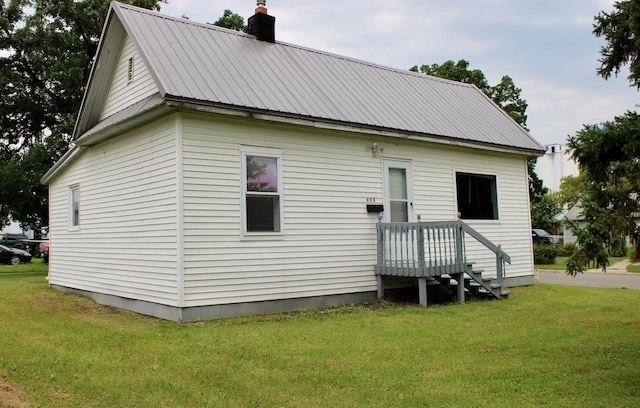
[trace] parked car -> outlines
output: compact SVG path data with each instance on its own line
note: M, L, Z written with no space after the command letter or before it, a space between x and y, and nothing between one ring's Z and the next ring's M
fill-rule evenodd
M563 245L563 238L558 235L552 235L546 231L542 229L532 229L532 240L534 245L544 244L549 245Z
M15 248L10 248L4 245L0 245L0 263L15 265L22 263L26 263L30 262L32 258L31 254L23 250Z
M20 242L29 238L26 235L22 234L4 233L0 233L0 245L3 245L7 247L13 247L20 243Z
M39 256L42 258L45 263L48 263L49 251L49 243L48 241L44 241L39 243L38 250Z

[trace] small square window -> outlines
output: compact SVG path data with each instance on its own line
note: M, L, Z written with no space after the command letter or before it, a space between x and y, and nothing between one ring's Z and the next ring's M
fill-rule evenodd
M491 175L486 175L463 173L456 173L456 186L458 211L461 219L492 220L498 220L498 215L496 177Z
M281 222L282 204L281 174L280 157L276 156L245 154L243 162L243 203L244 211L243 218L244 232L281 232L282 228Z

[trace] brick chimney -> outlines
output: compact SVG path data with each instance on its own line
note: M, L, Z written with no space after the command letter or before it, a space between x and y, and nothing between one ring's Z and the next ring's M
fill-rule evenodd
M249 33L255 36L258 40L275 43L275 17L268 15L266 5L266 1L257 1L257 7L253 16L248 19L248 29Z

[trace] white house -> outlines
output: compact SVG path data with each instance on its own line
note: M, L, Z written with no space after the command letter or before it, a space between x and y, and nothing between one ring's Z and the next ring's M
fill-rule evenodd
M367 63L336 55L273 41L273 19L260 8L250 22L255 36L168 16L114 2L110 9L75 130L73 148L42 178L50 193L50 285L56 289L85 295L99 302L163 318L182 321L291 310L374 299L381 284L398 287L403 279L376 278L383 258L377 236L378 217L408 225L420 215L422 221L461 221L482 235L485 244L502 244L501 249L484 256L471 242L465 256L479 265L497 266L494 253L511 256L504 277L504 286L533 283L526 156L541 155L545 150L476 87Z

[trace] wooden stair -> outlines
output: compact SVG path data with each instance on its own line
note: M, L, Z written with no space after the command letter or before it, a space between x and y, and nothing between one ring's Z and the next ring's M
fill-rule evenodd
M504 289L497 279L483 275L484 270L473 270L473 263L468 263L466 272L463 275L464 299L457 299L462 302L472 297L483 298L492 298L501 299L508 298L509 292ZM450 294L457 297L459 281L455 278L460 275L454 274L454 276L448 275L443 275L433 279L440 284ZM430 284L433 285L435 281Z

